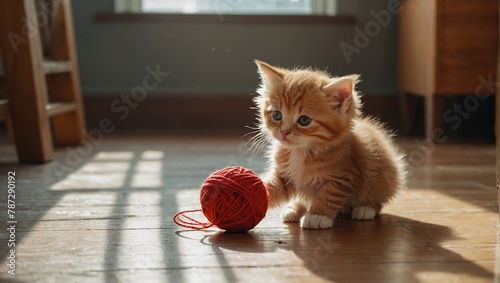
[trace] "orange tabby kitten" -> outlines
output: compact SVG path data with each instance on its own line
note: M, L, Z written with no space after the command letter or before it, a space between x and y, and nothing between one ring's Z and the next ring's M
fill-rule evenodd
M331 77L323 72L306 69L289 70L273 67L261 61L256 61L262 81L255 102L259 110L260 136L271 141L269 154L271 158L270 170L264 180L269 193L269 203L271 207L288 202L282 213L283 222L300 222L300 226L305 229L324 229L331 228L337 212L351 213L353 219L360 220L373 219L398 190L405 187L405 167L404 156L393 142L391 133L384 129L380 123L370 118L361 118L359 94L354 90L359 76Z

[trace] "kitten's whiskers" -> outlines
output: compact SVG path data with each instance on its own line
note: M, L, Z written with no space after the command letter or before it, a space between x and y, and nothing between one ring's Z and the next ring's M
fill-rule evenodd
M258 156L266 146L268 141L268 137L261 132L260 128L251 127L247 127L254 130L244 135L244 136L253 135L246 143L245 146L246 148L250 143L250 147L248 147L248 149L245 153L245 154L249 152L250 151L252 151L252 157Z

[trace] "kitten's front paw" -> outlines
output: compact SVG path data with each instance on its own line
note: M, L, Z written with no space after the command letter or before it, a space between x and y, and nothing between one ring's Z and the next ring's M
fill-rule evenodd
M290 206L288 206L283 209L281 214L282 220L285 223L290 223L299 222L301 218L304 213L304 211L299 208L298 210L297 208Z
M300 226L304 229L327 229L332 228L333 224L333 217L328 217L324 215L314 214L306 214L301 218L300 222Z
M357 220L370 220L374 219L377 213L376 214L376 210L370 207L363 206L359 206L354 208L351 215L352 219Z

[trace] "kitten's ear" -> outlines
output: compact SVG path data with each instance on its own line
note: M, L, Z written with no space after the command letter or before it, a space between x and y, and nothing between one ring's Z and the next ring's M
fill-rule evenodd
M359 79L360 75L350 75L335 79L327 85L323 87L322 91L326 94L327 99L331 106L332 110L337 111L344 113L348 110L350 105L352 101L358 99L352 95L355 90L355 86Z
M258 67L259 73L261 77L263 85L269 87L275 86L280 84L282 81L284 77L284 73L281 71L264 62L257 60L255 60L255 62Z

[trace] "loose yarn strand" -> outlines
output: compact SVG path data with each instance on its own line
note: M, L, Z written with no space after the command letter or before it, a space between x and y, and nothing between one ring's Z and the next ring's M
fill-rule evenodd
M187 228L189 228L197 230L203 230L215 225L209 222L201 222L197 220L186 215L188 213L192 213L199 212L203 211L200 209L196 209L194 210L189 210L181 211L175 214L173 218L173 221L178 225Z

